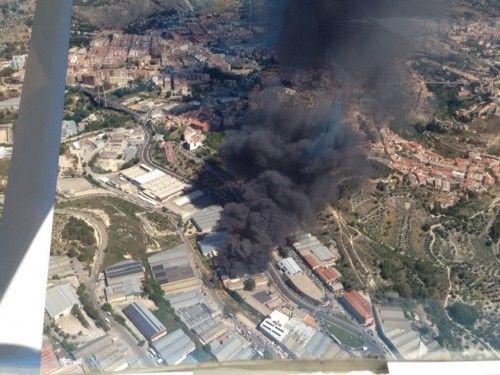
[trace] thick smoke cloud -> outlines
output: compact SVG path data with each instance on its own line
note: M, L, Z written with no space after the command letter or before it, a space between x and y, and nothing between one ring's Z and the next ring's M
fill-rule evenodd
M269 260L269 251L273 246L282 244L287 236L313 223L316 211L335 199L338 185L346 178L365 173L365 160L362 149L362 137L343 121L344 111L349 108L352 91L375 100L374 120L378 121L382 116L402 120L407 114L407 91L405 87L405 61L411 51L407 40L400 35L382 26L378 19L399 16L420 16L429 11L428 1L326 0L290 0L285 7L276 48L279 66L291 74L314 70L330 72L340 84L336 93L317 93L309 106L288 93L284 87L276 86L265 89L251 98L250 107L239 128L230 134L220 150L223 163L240 181L241 201L226 204L222 221L229 234L229 246L218 258L222 267L231 274L237 273L235 264L244 263L250 272L264 270Z

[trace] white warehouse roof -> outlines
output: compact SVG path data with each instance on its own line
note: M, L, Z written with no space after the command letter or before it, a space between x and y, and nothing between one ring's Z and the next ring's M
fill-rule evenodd
M47 290L46 299L46 310L52 318L56 318L60 316L60 314L67 314L75 304L79 304L78 297L73 289L72 289L67 285L57 285Z
M161 177L165 176L165 173L157 169L155 169L150 172L141 175L134 178L134 181L140 185L153 181Z
M288 276L298 273L303 271L293 258L289 257L285 258L278 262L278 265L281 270Z

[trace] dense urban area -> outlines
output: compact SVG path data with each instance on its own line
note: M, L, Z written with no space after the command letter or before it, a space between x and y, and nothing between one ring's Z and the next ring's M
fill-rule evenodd
M51 253L47 289L42 360L42 374L83 373L217 361L381 359L406 360L499 359L500 342L499 320L500 294L500 10L495 0L455 1L446 16L437 19L415 18L405 26L417 30L415 50L408 59L407 85L413 90L410 124L397 124L371 115L370 100L340 85L334 74L317 67L294 71L280 65L269 37L269 9L262 0L170 1L127 1L119 11L116 2L75 0L70 42ZM328 199L314 209L314 219L291 225L282 242L270 244L255 262L251 254L233 260L225 254L235 238L235 228L224 224L253 194L245 174L224 159L241 133L237 133L259 94L274 86L272 99L284 106L314 106L324 92L345 92L342 119L348 125L363 161L356 174L341 174ZM33 1L6 0L0 6L0 214L6 185L32 24ZM262 135L262 153L279 154L280 137ZM320 129L322 138L299 158L312 158L333 133ZM245 144L246 163L264 163L250 144Z

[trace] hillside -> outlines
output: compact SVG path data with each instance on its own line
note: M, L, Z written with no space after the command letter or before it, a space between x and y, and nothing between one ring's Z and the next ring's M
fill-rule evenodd
M98 28L121 28L135 20L149 16L156 13L171 10L186 10L191 9L191 3L187 0L74 0L74 17L81 19Z

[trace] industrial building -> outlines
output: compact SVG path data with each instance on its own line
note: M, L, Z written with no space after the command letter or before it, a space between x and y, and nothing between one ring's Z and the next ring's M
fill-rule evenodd
M106 285L111 286L117 284L119 284L133 276L140 280L144 280L144 269L140 260L130 259L115 264L104 269L104 273L106 280Z
M177 314L180 318L186 325L190 329L203 322L213 317L213 313L211 309L207 305L203 303L197 303L197 304L176 309Z
M302 321L294 317L291 318L278 310L274 310L259 326L259 329L267 336L273 340L281 344L293 358L305 360L324 359L332 359L340 353L340 348L326 335L306 323L309 317L307 314Z
M130 355L129 353L130 349L120 338L113 338L106 335L86 343L80 347L73 353L76 360L82 360L91 373L98 372L102 372L106 373L122 371L128 368L132 361L129 359Z
M288 257L281 260L277 263L278 268L283 272L283 274L289 277L297 273L299 273L303 271L300 267L292 257Z
M176 365L184 361L187 355L195 350L195 344L181 329L177 329L151 344L154 349L167 365Z
M217 205L213 205L205 208L193 214L191 218L192 223L196 227L199 232L215 232L220 226L221 217L223 209L222 207Z
M55 276L58 277L62 277L74 273L71 264L69 257L65 256L50 256L48 272L48 278L51 279Z
M212 233L202 236L198 240L198 246L202 254L206 257L213 257L218 255L218 253L222 251L226 248L228 240L228 236L227 232L219 232L217 233Z
M144 197L158 201L163 203L172 197L183 191L186 187L186 184L175 178L157 169L152 169L144 165L132 167L121 172L121 176L133 184L138 187Z
M304 297L310 300L315 303L319 304L324 301L325 295L323 291L304 273L300 272L292 275L288 278L288 283L293 289Z
M376 304L373 309L377 332L380 337L395 356L400 360L449 360L451 355L434 340L425 345L421 339L419 334L412 329L411 322L406 318L402 309L398 306L383 304Z
M199 289L201 287L199 278L195 277L191 264L188 249L182 244L172 249L156 253L148 258L148 262L150 266L154 278L161 286L164 291L168 293L175 292L182 292Z
M105 287L104 292L108 303L117 302L121 302L140 297L142 293L142 283L140 278L132 276L118 283L114 283L113 285Z
M306 234L293 239L296 241L291 245L294 249L311 267L313 269L318 265L328 266L329 265L333 265L338 258L338 254L334 254L331 250L322 244L316 237L310 234Z
M210 318L192 328L192 330L198 337L203 344L207 344L211 342L227 332L229 328L221 321L217 320Z
M79 306L80 304L76 293L73 288L68 285L64 284L55 286L47 290L46 297L46 310L49 316L55 320L56 320L71 313L71 310L75 304Z
M337 280L341 277L341 275L339 271L332 267L325 267L321 266L314 269L314 272L319 279L327 286L332 286L335 282Z
M289 322L290 318L278 310L274 310L273 312L260 323L259 328L268 336L275 341L280 342L289 334L289 330L284 326Z
M153 315L151 311L146 308L143 304L138 302L135 302L123 308L123 312L138 329L148 341L153 341L158 339L166 335L167 331L161 322Z
M218 362L237 361L251 360L255 357L256 353L244 338L232 332L223 335L209 344L210 353L216 358Z
M374 320L373 319L372 310L369 302L356 291L345 291L340 299L341 304L362 324L366 326L373 324Z

